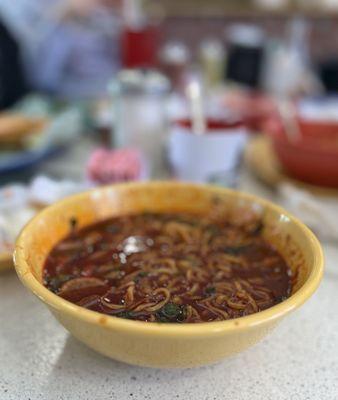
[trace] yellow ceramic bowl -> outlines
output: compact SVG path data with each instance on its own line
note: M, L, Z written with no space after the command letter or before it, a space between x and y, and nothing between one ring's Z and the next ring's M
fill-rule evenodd
M192 367L215 362L249 347L261 339L285 316L305 302L317 288L321 279L323 270L323 257L320 245L309 229L282 209L268 202L250 195L220 188L170 182L155 182L143 184L136 183L111 186L98 189L70 197L45 209L32 219L23 230L17 240L14 259L17 272L22 282L49 307L52 313L69 332L95 350L111 358L136 365L155 367ZM163 212L188 211L204 214L213 208L222 213L227 213L231 219L234 215L245 215L245 211L253 209L263 213L264 225L264 234L268 240L275 245L287 260L297 277L292 296L281 303L264 311L248 316L226 321L195 324L181 324L149 323L124 319L105 315L79 307L59 297L48 290L42 284L42 270L46 257L53 246L68 233L70 218L76 217L81 227L114 216L144 211Z

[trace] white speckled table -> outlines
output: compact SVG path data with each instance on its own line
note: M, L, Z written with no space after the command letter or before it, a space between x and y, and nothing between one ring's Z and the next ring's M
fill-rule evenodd
M338 398L338 247L325 245L324 249L326 257L326 269L324 279L318 291L303 307L283 321L272 334L259 344L243 353L212 366L187 370L157 370L128 366L100 356L70 336L53 318L46 308L23 287L12 270L0 275L0 400L89 400L124 399L139 400L143 399L164 400L186 399L199 400L227 399L236 400L333 400ZM249 184L245 189L264 195L263 189Z
M53 318L46 308L21 285L13 271L0 275L0 400L82 400L129 399L134 400L147 399L158 400L189 399L274 400L335 400L338 396L338 248L325 247L327 266L323 282L318 291L310 301L280 324L274 332L258 345L237 356L212 366L187 370L156 370L129 366L100 356L70 336Z

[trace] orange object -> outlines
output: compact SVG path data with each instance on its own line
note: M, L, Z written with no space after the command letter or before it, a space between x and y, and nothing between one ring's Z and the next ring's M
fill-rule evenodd
M338 122L333 122L314 121L298 119L297 122L299 126L301 134L301 140L289 141L282 124L278 119L274 119L267 122L265 126L265 131L272 140L274 149L285 171L293 177L308 183L322 186L333 187L338 187Z

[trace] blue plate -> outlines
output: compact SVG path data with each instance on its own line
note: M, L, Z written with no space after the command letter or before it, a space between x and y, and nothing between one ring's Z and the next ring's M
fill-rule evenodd
M64 146L60 146L56 147L47 147L40 149L36 150L13 152L6 154L1 155L0 151L0 175L11 173L19 172L22 170L31 168L36 166L40 163L55 155L59 154L64 148Z

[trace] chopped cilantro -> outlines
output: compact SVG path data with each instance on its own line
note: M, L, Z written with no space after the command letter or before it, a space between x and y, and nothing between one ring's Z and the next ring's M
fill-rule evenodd
M178 305L170 302L166 304L156 313L156 320L159 322L181 322L185 320L186 316L186 307L183 305Z
M127 311L122 311L116 314L115 315L115 316L126 319L133 319L134 315L135 314L131 311L125 310Z
M212 294L214 294L216 292L216 288L212 286L207 286L209 287L205 288L205 293L209 295Z
M249 249L250 245L246 244L245 245L231 246L227 246L223 248L223 251L226 253L233 255L239 255L243 253L248 249Z
M61 274L60 275L50 278L46 280L46 283L48 287L52 292L57 293L62 285L66 282L73 278L73 275Z

